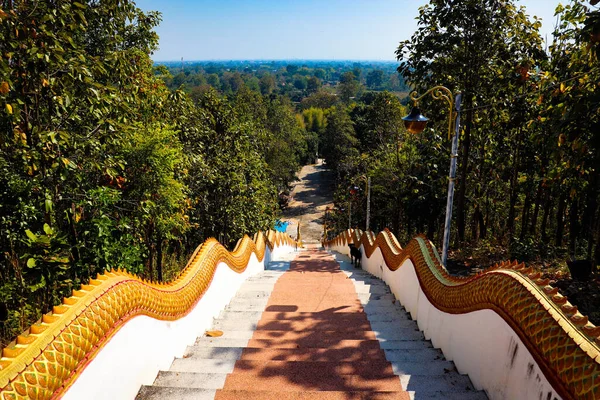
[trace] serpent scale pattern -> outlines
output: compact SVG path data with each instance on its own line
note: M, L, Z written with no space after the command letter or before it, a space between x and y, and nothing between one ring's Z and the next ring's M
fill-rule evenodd
M361 244L368 259L378 247L388 268L395 272L407 258L413 263L421 288L429 300L437 309L450 314L461 314L484 309L492 309L507 322L524 343L555 390L565 399L600 400L600 328L593 325L555 288L549 285L549 279L541 279L541 273L514 261L500 263L472 277L453 277L447 273L433 244L423 236L418 236L410 241L403 250L393 234L386 229L376 236L371 232L364 232L358 229L345 231L330 241L323 243L325 247L344 246L354 242L359 248Z
M260 262L264 259L267 245L271 249L283 245L293 245L293 240L281 232L269 231L266 236L262 231L255 235L253 240L246 236L238 242L234 251L229 252L216 239L210 238L196 249L185 268L176 279L167 283L152 283L123 271L111 271L99 276L64 300L62 305L54 307L53 312L43 316L42 320L32 326L13 343L3 350L0 359L0 400L36 399L40 400L60 397L109 339L130 319L139 315L145 315L161 320L176 320L189 313L209 287L219 263L224 261L234 272L243 273L253 252Z

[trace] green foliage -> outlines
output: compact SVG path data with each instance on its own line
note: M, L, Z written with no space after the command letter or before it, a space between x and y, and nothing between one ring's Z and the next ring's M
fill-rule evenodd
M343 102L347 103L359 93L361 86L359 81L353 72L345 72L340 79L340 83L338 89L338 93L340 97Z
M320 149L329 166L336 171L339 178L348 173L352 158L358 155L356 147L358 142L355 136L354 128L351 120L346 110L341 107L336 107L329 109L326 116L327 122L324 134L321 138Z
M597 22L597 12L582 0L574 0L557 8L557 25L548 54L544 51L539 31L541 23L512 1L431 1L419 10L417 30L410 40L401 42L397 50L399 69L405 80L421 94L432 87L440 84L463 94L458 173L452 228L453 247L463 254L475 254L483 246L490 251L497 251L502 258L515 257L525 260L565 257L588 258L600 264L600 160L598 107L600 103ZM350 130L337 117L333 128L331 115L327 116L327 128L321 144L327 163L338 171L337 214L333 219L339 230L348 226L348 208L352 207L352 223L358 227L364 224L366 199L363 183L368 175L372 181L371 228L377 230L388 227L403 241L423 231L439 245L442 239L450 148L446 135L449 114L447 104L428 95L420 101L420 108L431 120L428 128L416 138L405 133L399 119L408 112L391 95L366 93L345 110L350 117L354 135L339 135ZM367 86L377 88L379 73L367 72ZM359 185L361 191L352 198L347 188ZM311 121L309 112L304 123ZM348 74L343 81L352 81Z
M380 91L387 90L395 92L402 96L406 96L408 89L402 78L395 72L396 64L392 62L368 62L328 61L307 61L302 64L290 64L285 61L228 61L216 62L199 61L182 64L178 62L166 62L162 65L170 74L158 73L171 90L181 89L196 99L210 87L223 94L234 95L240 87L244 86L263 95L273 95L284 96L294 102L302 102L320 92L333 96L333 101L326 105L313 103L314 98L310 100L311 107L330 108L337 100L333 93L349 91L352 98L363 88L365 81L370 89ZM347 73L352 73L355 82L346 82Z
M374 70L370 72L369 72L366 79L367 85L370 89L376 89L380 88L384 81L384 71L380 70Z
M157 281L175 275L195 246L214 235L230 246L242 235L270 228L278 213L277 188L287 187L301 163L307 160L308 143L313 139L299 124L289 102L276 96L263 98L258 92L262 87L259 79L246 79L238 71L190 76L186 73L153 66L150 55L159 41L154 29L161 17L156 13L143 13L132 1L72 2L62 0L52 3L9 2L0 14L0 101L2 105L0 121L0 348L80 285L103 271L121 268ZM189 96L182 90L169 91L165 82L178 86L191 84L199 89ZM231 98L216 94L209 85L217 86Z

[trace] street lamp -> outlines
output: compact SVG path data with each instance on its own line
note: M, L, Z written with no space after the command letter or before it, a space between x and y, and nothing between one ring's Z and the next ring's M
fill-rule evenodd
M460 125L460 113L461 93L456 94L454 99L451 91L447 88L443 86L437 86L428 90L428 91L419 97L415 90L410 94L410 98L415 104L410 114L403 118L406 128L410 133L417 134L421 133L426 126L428 119L422 115L418 107L418 101L430 93L435 100L443 99L448 103L449 109L448 137L452 139L451 161L450 166L447 202L442 257L442 263L445 267L447 263L453 200L457 158L459 129Z
M403 118L405 126L408 132L414 134L418 134L422 132L426 126L429 119L421 114L419 107L414 106L411 111L410 114Z

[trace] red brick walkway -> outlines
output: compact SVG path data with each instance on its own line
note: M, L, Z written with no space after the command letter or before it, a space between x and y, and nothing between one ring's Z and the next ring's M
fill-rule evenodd
M322 251L311 249L299 254L292 263L290 270L281 276L275 286L255 333L237 362L233 373L228 375L223 389L217 392L215 399L307 400L322 399L409 399L408 393L403 391L398 377L393 374L392 369L377 341L351 282L330 255Z

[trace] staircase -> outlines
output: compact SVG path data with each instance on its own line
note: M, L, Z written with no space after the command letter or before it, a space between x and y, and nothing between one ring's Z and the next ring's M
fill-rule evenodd
M223 331L223 337L202 337L186 350L183 358L175 359L169 371L160 371L152 386L142 386L136 399L251 399L302 399L454 399L477 400L487 399L486 394L475 390L468 377L458 373L453 363L444 359L443 354L424 338L417 325L396 301L385 284L362 270L353 269L347 261L335 262L332 256L321 250L300 251L288 270L268 270L248 279L215 322L213 329Z

